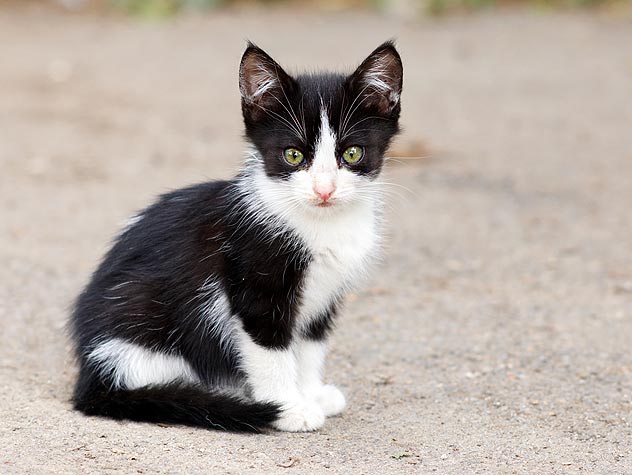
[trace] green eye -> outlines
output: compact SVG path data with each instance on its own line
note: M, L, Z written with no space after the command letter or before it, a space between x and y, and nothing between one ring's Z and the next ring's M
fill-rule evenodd
M345 162L349 164L354 164L360 161L364 154L364 149L360 146L351 146L346 149L343 153L342 157Z
M288 148L284 150L284 157L287 163L291 165L296 166L300 165L304 160L304 156L302 152L297 149L293 148Z

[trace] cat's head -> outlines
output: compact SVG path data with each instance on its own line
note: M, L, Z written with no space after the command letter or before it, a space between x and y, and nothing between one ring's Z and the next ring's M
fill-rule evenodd
M356 202L366 201L371 189L370 184L380 174L386 150L399 129L400 101L403 73L401 59L392 42L386 42L373 51L351 75L325 73L291 76L265 52L253 44L249 44L241 60L239 79L246 136L255 148L252 159L259 172L259 186L261 193L270 193L272 199L308 209L327 209L331 211L349 206Z

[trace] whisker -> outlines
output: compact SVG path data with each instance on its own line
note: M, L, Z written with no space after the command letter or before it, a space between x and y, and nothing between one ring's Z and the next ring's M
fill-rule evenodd
M426 155L422 156L387 156L384 158L389 159L394 159L392 158L399 159L422 159L431 158L431 155Z
M291 131L301 140L304 140L303 136L297 128L285 118L281 115L276 112L271 110L264 107L257 103L257 106L267 113L271 115L286 124Z
M363 122L367 121L368 120L386 120L388 119L376 116L370 116L361 119L355 122L352 127L347 130L345 128L345 132L342 137L341 140L347 137L352 134L355 128ZM371 130L370 128L368 129L364 129L360 130L360 131L367 130Z
M353 114L359 105L366 100L367 96L366 95L354 109L354 105L358 99L366 90L370 86L366 85L356 96L347 110L341 126L341 135L344 135L346 130L347 124Z

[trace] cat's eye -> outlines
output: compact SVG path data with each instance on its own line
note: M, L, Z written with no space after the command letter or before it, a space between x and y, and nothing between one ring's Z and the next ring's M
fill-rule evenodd
M284 150L284 158L289 165L297 166L301 164L304 160L304 154L299 150L295 148L288 148Z
M347 148L343 153L342 157L345 162L349 164L354 164L360 161L364 154L363 147L355 145L357 146L352 146Z

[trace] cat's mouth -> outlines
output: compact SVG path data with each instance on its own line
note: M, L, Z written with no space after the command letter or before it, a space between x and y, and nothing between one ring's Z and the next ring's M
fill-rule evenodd
M333 206L335 204L331 201L321 201L317 203L316 206L320 208L325 208Z

